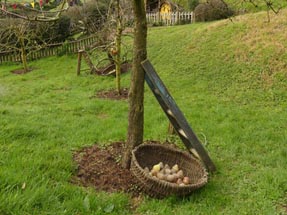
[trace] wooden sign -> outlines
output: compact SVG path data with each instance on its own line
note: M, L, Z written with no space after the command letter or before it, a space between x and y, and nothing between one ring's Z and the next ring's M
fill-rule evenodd
M208 170L212 172L216 170L216 168L205 149L189 125L186 119L181 111L170 94L153 67L149 60L142 61L142 66L145 71L145 79L148 85L165 113L185 145L188 151L198 158L202 160Z

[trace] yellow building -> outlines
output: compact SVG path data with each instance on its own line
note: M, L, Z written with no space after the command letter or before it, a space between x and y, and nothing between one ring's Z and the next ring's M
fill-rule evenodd
M180 8L179 6L171 1L167 0L146 0L146 11L149 13L155 12L166 13L174 12Z
M146 0L146 9L147 13L158 13L159 11L159 14L162 20L170 20L171 18L171 13L174 12L178 11L181 7L171 1L167 0Z
M160 5L160 10L159 8L160 15L163 20L169 20L171 19L172 7L170 3L166 1L164 2Z

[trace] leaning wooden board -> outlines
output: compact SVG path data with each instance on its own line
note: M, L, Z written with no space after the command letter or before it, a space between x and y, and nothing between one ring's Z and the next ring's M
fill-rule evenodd
M189 152L190 152L197 157L202 160L206 167L210 172L213 172L217 169L203 146L189 125L186 119L163 83L153 67L149 60L142 61L142 66L145 71L145 80L155 96L163 110L166 114L172 124Z

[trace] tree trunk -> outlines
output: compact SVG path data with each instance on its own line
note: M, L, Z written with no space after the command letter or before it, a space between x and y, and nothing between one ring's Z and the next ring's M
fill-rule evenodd
M146 47L147 29L146 16L145 9L144 0L133 0L133 8L135 21L134 38L133 58L131 78L131 82L129 94L129 106L128 127L127 140L123 154L122 165L123 167L128 168L130 167L131 156L131 152L135 147L143 142L144 113L144 107L143 103L144 97L144 71L141 65L141 62L146 59L147 55Z
M25 47L24 38L22 37L20 38L21 54L21 59L24 71L26 74L28 71L28 66L27 59L27 55Z
M116 38L116 55L115 59L116 73L116 87L119 94L121 94L121 83L120 85L121 77L121 63L122 65L121 58L121 48L122 30L122 24L121 15L120 0L117 0L116 4L117 12L117 21Z

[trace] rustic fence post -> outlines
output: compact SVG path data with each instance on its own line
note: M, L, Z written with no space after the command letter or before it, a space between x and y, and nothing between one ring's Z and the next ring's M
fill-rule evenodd
M85 51L83 50L79 50L78 53L78 57L77 72L77 76L81 75L80 74L81 65L82 53Z

